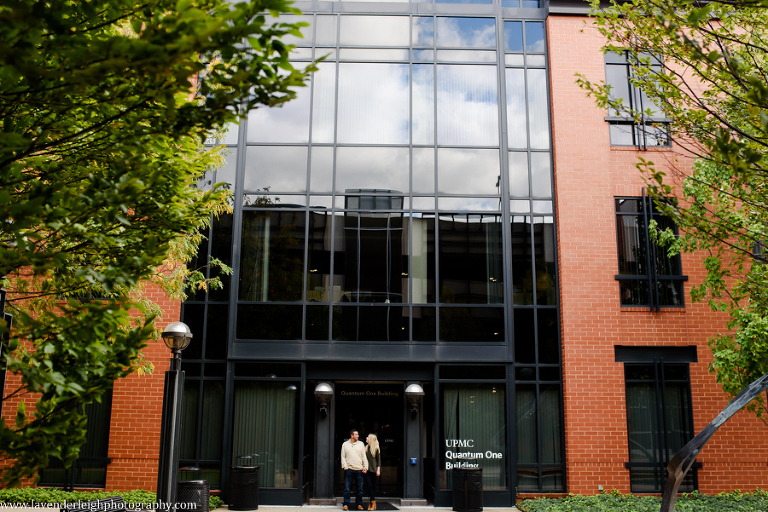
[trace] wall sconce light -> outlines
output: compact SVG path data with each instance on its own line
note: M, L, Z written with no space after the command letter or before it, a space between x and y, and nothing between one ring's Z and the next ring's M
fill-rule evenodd
M328 415L328 406L334 394L334 390L330 384L326 382L318 383L314 391L315 398L318 403L320 407L320 412L324 417Z
M425 393L421 385L416 383L412 383L406 387L405 394L410 404L410 412L412 416L417 416L419 407Z

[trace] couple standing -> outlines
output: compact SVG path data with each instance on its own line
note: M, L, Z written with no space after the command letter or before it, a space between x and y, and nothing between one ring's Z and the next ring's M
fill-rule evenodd
M376 500L375 496L377 479L380 475L381 465L381 454L379 445L376 435L370 433L366 439L366 444L360 441L358 431L353 429L350 433L350 439L344 442L341 449L341 463L344 475L343 510L349 510L351 488L354 479L356 486L356 510L363 510L363 480L365 480L365 487L369 496L368 510L376 510Z

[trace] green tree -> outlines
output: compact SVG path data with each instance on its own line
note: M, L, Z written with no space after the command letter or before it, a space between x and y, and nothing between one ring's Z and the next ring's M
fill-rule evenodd
M308 70L295 69L287 59L292 47L280 41L287 36L299 36L303 23L286 22L278 13L299 13L284 0L252 0L240 4L223 0L65 0L50 2L31 0L0 0L0 272L14 319L9 341L2 346L2 365L21 376L21 388L6 391L5 399L22 396L13 425L0 421L0 453L15 462L2 473L5 484L16 484L56 457L71 464L85 440L85 418L76 405L95 401L113 382L139 367L140 350L157 336L154 321L158 310L141 297L141 288L165 261L188 262L211 215L226 209L229 200L224 190L203 191L195 187L196 180L223 158L216 150L204 151L205 139L257 106L277 106L296 96L292 88L304 85ZM179 293L178 279L186 274L183 270L167 285ZM0 340L9 328L0 320Z
M640 158L638 165L658 206L679 225L682 234L676 239L670 231L657 230L658 241L667 245L671 254L682 251L702 253L707 278L693 286L692 300L708 302L712 310L729 312L728 330L708 341L715 357L710 369L728 394L734 395L768 370L768 255L763 249L768 233L768 25L768 1L745 1L643 0L613 3L605 9L595 0L591 3L595 26L606 38L605 52L627 52L634 81L671 119L671 131L678 155L668 152L671 172L663 172L652 161ZM577 81L604 108L616 109L640 123L652 112L639 112L616 100L604 83L592 83L582 76ZM678 156L694 158L693 172L683 171L674 164ZM761 417L768 411L762 396L748 406ZM662 66L653 66L651 54L659 58Z

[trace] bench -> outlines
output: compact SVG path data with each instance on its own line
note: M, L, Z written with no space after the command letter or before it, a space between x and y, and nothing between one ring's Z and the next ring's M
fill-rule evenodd
M124 499L120 496L119 496L90 501L82 501L68 503L66 507L60 508L60 512L126 512L126 505Z

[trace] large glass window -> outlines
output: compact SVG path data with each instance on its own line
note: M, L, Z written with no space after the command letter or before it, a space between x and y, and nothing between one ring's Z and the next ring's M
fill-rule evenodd
M606 79L606 84L611 88L610 95L612 99L621 101L622 107L637 113L642 117L640 121L628 116L627 112L611 111L608 117L611 144L617 146L638 146L642 148L653 146L669 146L671 142L669 130L669 123L659 105L649 99L646 94L633 80L633 68L644 64L638 61L633 61L627 52L618 53L610 52L605 55ZM650 59L649 65L652 73L658 74L662 73L662 65L656 56L648 54L640 57Z
M626 395L628 430L630 483L632 492L645 492L662 493L667 478L666 469L670 459L694 436L688 364L666 364L658 359L655 363L635 364L625 364ZM696 489L696 467L686 475L680 488L680 492L690 492Z
M268 302L279 301L297 301L302 300L305 226L305 212L248 210L243 212L242 246L240 262L239 300Z
M683 282L688 278L682 275L680 256L669 257L665 248L659 247L651 241L648 230L650 221L655 219L660 229L671 228L676 229L673 222L660 214L649 197L615 198L619 268L619 272L616 278L619 282L621 306L643 306L657 309L661 307L684 306Z
M563 491L565 486L563 460L562 425L562 410L559 383L544 383L526 382L536 380L536 368L516 368L516 397L518 489L522 491L537 492L550 492ZM545 376L541 375L539 380L545 380Z
M460 384L448 383L442 385L441 406L443 421L439 460L440 489L451 489L453 468L482 467L483 490L508 490L506 431L506 402L505 383L495 383Z
M503 262L501 238L501 216L494 214L446 214L439 217L439 284L440 302L462 304L503 304Z
M298 462L297 458L299 409L298 390L297 383L289 381L236 381L234 393L234 411L233 415L232 460L237 461L248 455L259 467L259 483L261 488L298 488Z

